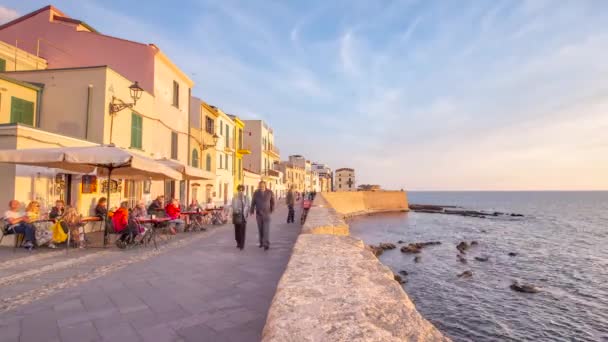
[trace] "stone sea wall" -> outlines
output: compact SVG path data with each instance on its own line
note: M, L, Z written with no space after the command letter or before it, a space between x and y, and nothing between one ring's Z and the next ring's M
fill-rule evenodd
M395 281L392 271L381 263L364 245L362 241L349 236L348 226L343 217L385 211L402 211L407 209L407 200L404 192L391 192L353 193L326 193L318 195L296 244L285 272L280 281L268 315L262 341L270 342L299 341L449 341L442 333L420 315L400 284ZM382 199L386 199L386 206L382 205Z

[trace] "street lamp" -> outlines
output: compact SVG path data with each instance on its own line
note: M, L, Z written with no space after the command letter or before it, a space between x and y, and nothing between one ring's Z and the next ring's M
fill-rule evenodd
M136 103L141 97L143 90L139 85L136 80L129 88L130 95L133 100L133 103L125 103L124 101L113 96L111 101L109 105L109 113L111 117L110 136L110 144L112 143L113 129L113 124L114 118L121 110L129 108L133 108L136 104Z
M212 135L213 143L214 144L210 145L203 143L201 145L201 150L205 150L217 146L217 143L220 137L216 134L214 133L213 137Z

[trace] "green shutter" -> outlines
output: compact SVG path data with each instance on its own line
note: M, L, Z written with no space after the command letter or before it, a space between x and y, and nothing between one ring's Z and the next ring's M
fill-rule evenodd
M11 123L20 123L29 125L34 126L34 103L29 101L24 100L13 96L11 99Z
M6 61L4 59L0 59L0 72L2 72L6 71Z
M211 171L211 158L210 154L207 154L206 161L206 171Z
M143 119L139 114L132 113L131 130L131 147L134 148L142 149L142 143L143 129L142 125L143 123Z

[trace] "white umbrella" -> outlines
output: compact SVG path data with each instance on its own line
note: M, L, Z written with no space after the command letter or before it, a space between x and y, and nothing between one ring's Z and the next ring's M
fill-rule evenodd
M181 174L183 180L210 180L214 179L214 175L211 172L205 171L201 169L186 165L178 161L164 158L165 159L157 159L156 161L165 165L173 169Z
M0 150L0 163L8 163L56 168L76 173L90 173L95 172L101 176L107 176L109 185L112 177L136 179L181 179L181 174L172 168L152 159L113 145L97 145L99 146L75 147L45 148L12 150ZM110 201L110 186L108 186L107 197ZM103 236L108 236L106 230Z

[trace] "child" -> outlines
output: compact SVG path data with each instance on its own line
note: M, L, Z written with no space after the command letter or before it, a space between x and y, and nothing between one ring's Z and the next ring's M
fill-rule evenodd
M65 212L62 221L67 227L70 232L73 241L77 241L78 245L78 248L85 248L84 228L81 222L81 217L77 211L74 207L68 207Z

